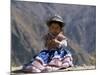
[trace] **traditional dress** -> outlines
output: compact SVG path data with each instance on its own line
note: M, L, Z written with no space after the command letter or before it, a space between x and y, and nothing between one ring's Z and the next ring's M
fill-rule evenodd
M60 68L64 68L62 67L66 68L72 66L73 66L73 61L71 52L68 50L67 45L67 38L61 33L63 32L60 33L57 35L56 36L50 33L48 33L48 34L44 36L44 41L45 47L32 61L28 64L24 66L24 69L30 66L33 67L30 65L34 64L34 60L39 60L42 64L43 66L47 66L47 65L51 66L55 66ZM48 40L53 40L51 39L55 39L61 42L58 44L54 44L52 45L48 44Z

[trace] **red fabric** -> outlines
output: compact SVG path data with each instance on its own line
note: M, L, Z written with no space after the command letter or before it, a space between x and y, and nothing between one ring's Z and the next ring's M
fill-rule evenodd
M57 45L55 44L52 45L51 43L51 45L46 42L50 40L57 39L59 41L61 41L67 38L61 33L63 32L59 33L59 34L55 36L49 33L44 36L45 47L49 49L56 48L57 48Z

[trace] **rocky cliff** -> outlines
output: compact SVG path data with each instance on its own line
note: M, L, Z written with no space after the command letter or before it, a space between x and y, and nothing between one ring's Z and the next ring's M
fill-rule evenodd
M66 25L64 28L65 35L69 38L68 44L68 48L70 49L73 54L74 62L74 64L79 65L85 64L88 65L95 65L96 59L96 21L96 6L81 5L65 4L48 3L34 2L15 1L14 1L12 1L11 4L11 65L13 66L17 66L22 65L26 63L35 55L39 52L40 52L43 47L43 43L41 41L41 37L46 33L48 29L46 25L46 21L49 19L47 18L55 14L58 14L62 16L66 24Z

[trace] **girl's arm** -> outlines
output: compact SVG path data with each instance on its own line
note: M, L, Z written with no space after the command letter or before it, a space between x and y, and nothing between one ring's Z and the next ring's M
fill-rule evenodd
M58 46L59 47L67 47L67 40L65 39L61 41L59 41L56 39L54 40L55 42Z
M61 47L67 47L67 40L65 39L66 40L62 40L59 45L59 47L63 46Z

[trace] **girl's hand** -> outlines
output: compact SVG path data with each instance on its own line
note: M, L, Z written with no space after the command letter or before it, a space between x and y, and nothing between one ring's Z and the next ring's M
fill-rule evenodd
M49 42L47 44L49 48L56 48L60 43L61 42L56 39L53 39L51 40L46 41Z
M56 40L58 39L53 39L53 40L56 44L60 44L60 41Z

